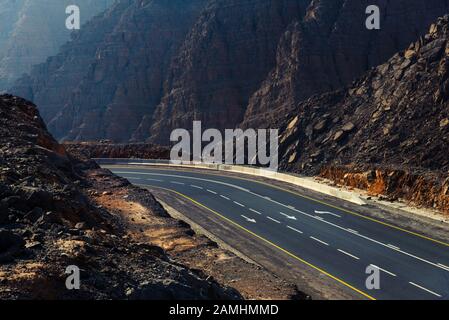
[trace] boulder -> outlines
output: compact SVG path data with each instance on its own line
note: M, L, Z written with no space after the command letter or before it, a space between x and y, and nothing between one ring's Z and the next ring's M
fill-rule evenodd
M0 229L0 263L5 263L13 261L15 257L17 257L23 251L25 247L25 243L24 239L20 236L12 232L5 230Z

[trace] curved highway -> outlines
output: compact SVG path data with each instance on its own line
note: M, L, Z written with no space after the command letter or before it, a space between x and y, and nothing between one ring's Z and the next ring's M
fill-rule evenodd
M264 241L297 260L299 264L307 264L348 287L367 299L449 299L449 245L445 243L403 230L365 216L307 197L265 183L227 176L191 171L180 171L151 168L114 167L109 167L115 174L125 178L134 184L166 189L187 199L217 215L225 223L247 231L248 241ZM366 283L367 279L373 272L378 273L380 289L367 288ZM371 278L369 283L375 284Z

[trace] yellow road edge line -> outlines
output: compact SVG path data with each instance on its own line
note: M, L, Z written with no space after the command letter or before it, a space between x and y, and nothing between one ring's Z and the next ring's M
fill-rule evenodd
M253 182L267 186L276 189L293 194L302 198L322 204L330 207L359 217L400 231L410 234L423 239L449 247L449 243L446 243L442 241L431 238L422 234L399 227L362 214L330 204L324 201L320 200L307 196L302 195L294 191L289 190L275 185L271 185L267 183L260 181L248 179L240 177L233 177L232 178L238 179L246 181ZM172 171L174 170L159 168L156 170ZM215 175L220 176L219 174L210 173ZM149 168L142 166L142 168ZM202 169L205 170L211 170L209 169ZM132 167L136 166L129 166Z
M197 201L177 191L167 188L149 185L140 185L138 186L152 187L172 192L211 212L226 221L236 226L244 231L274 247L295 259L320 272L338 282L367 298L370 300L376 300L375 298L362 291L358 289L341 279L329 273L292 253L259 235L253 232L242 226L236 222L224 216L216 211Z

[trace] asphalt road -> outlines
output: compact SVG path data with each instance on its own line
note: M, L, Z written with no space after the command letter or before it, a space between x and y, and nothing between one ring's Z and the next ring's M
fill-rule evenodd
M449 299L449 245L429 238L392 227L380 221L342 209L338 209L332 204L316 200L256 181L251 181L249 177L237 178L199 172L161 170L163 169L119 168L110 169L118 175L127 178L131 183L166 189L176 193L179 197L187 198L221 218L222 222L247 231L248 241L262 241L274 246L282 253L295 258L298 262L313 267L334 280L343 284L367 299ZM379 272L380 289L368 289L366 285L367 278L374 272Z

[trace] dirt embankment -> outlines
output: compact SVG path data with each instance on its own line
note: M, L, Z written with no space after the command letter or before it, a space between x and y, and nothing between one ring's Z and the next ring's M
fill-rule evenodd
M350 166L329 166L323 168L319 176L331 180L340 185L365 190L372 196L379 196L391 201L402 200L419 207L432 208L440 211L445 214L449 214L449 174L430 172L425 173L401 169L384 168L374 167L361 169Z

